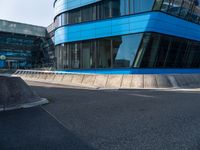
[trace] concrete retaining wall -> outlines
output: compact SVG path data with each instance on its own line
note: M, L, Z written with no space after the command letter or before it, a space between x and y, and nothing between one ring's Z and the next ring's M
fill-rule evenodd
M154 75L156 74L148 75L125 75L108 75L76 74L60 74L52 72L31 71L29 70L25 71L19 70L14 74L14 76L18 76L25 80L34 81L53 83L65 85L70 85L86 87L101 88L127 89L142 88L146 89L157 88L200 88L200 74L188 74L166 75Z

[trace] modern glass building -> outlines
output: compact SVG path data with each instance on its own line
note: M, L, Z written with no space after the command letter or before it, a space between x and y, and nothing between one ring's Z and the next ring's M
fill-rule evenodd
M55 10L55 18L54 20L56 28L55 33L55 52L57 65L57 69L69 69L114 68L200 68L200 0L56 0L54 4Z
M20 69L39 68L43 67L46 64L51 64L52 66L52 59L55 60L55 58L51 58L48 53L51 51L55 52L54 51L54 44L52 44L52 40L51 37L55 36L48 33L54 32L54 29L48 28L37 26L20 23L9 21L4 20L0 20L0 69Z

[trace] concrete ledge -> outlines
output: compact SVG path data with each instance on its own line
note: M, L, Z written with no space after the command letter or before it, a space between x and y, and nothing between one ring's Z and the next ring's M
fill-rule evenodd
M108 77L108 75L96 75L95 82L94 81L94 86L97 87L105 88L107 83Z
M72 83L77 84L82 84L84 76L85 75L80 74L82 75L77 75L77 74L73 76Z
M159 75L155 74L148 74L143 75L143 74L132 75L128 74L120 75L104 75L92 74L94 75L88 74L60 74L58 73L56 74L52 72L43 72L39 71L33 72L27 71L27 75L25 71L19 71L14 75L20 77L26 80L34 81L55 83L65 85L70 85L87 87L100 88L105 88L126 89L143 88L147 89L156 88L200 88L200 74L192 74L194 75L186 74L175 74L177 75L172 74L166 75L168 74L161 75L160 73Z
M158 88L157 79L156 81L156 76L154 75L144 75L144 88Z
M60 83L62 81L64 77L64 75L62 74L57 74L55 75L54 76L53 81L56 82Z
M131 88L132 78L133 80L133 75L123 75L122 79L121 88L126 88L124 89L128 88L127 89Z
M48 81L53 81L56 75L54 74L47 74L45 80Z
M42 80L46 80L46 79L48 75L44 73L40 74L40 75L38 79L42 81Z
M167 76L165 75L154 75L156 76L156 80L158 88L171 88L172 86Z
M131 88L144 88L144 75L133 75L132 81L131 84Z
M124 75L109 75L107 80L106 87L107 88L117 88L121 87L123 76Z
M94 86L94 84L96 77L95 75L85 75L83 79L82 85L85 86L90 86L90 87Z
M62 82L62 84L67 85L72 83L72 80L74 75L68 74L70 75L64 75Z

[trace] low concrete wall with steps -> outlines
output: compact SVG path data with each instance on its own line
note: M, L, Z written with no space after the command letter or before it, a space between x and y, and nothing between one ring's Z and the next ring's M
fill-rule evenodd
M53 83L65 85L69 85L85 87L96 88L104 88L125 89L136 89L140 88L144 89L159 88L200 88L200 74L178 74L172 75L174 74L166 75L167 74L161 75L154 74L136 75L125 74L123 75L108 75L86 74L60 74L49 71L21 70L17 70L13 76L17 76L20 77L25 80L31 81L35 81Z

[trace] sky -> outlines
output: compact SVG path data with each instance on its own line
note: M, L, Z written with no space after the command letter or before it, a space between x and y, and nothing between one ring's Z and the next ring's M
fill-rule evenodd
M53 4L54 0L0 0L0 19L24 23L36 25L47 27L49 25L53 22L54 13Z

